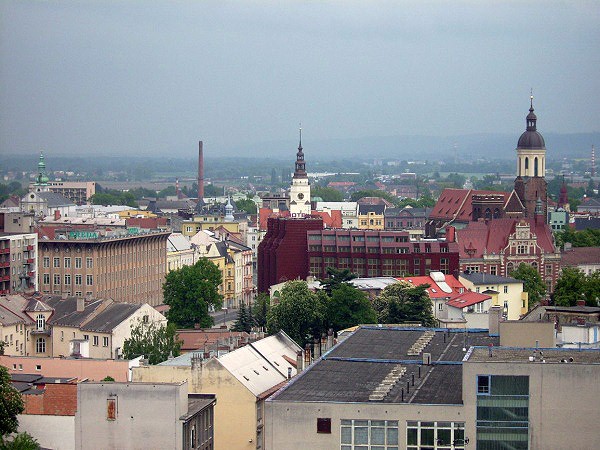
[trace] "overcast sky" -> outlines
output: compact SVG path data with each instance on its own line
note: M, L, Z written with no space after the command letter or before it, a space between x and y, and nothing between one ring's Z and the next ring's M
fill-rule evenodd
M524 129L531 87L541 131L568 133L599 131L600 107L600 3L596 1L352 1L151 1L66 1L1 1L0 6L0 153L45 151L51 154L194 154L199 139L205 140L205 148L221 151L249 143L283 140L296 144L298 123L302 121L304 141L334 138L404 135L453 135L494 132L520 134Z

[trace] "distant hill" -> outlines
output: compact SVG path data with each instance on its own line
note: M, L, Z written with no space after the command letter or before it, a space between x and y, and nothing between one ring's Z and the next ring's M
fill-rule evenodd
M304 140L303 145L307 159L323 160L353 158L378 158L408 160L415 159L431 159L461 157L478 158L483 157L495 159L499 158L514 159L518 136L507 134L471 134L465 135L441 137L423 136L403 136L369 137L350 139ZM589 158L592 143L600 149L600 132L570 134L544 133L549 160L560 159L566 156L573 158ZM282 151L294 155L295 149L288 141L271 141L223 148L221 154L230 155L248 156L252 155L282 158Z

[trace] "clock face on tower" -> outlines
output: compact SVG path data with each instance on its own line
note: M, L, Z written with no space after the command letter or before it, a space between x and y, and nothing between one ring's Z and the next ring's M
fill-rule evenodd
M304 198L304 194L302 193L298 193L297 198L298 196L298 199L302 200Z

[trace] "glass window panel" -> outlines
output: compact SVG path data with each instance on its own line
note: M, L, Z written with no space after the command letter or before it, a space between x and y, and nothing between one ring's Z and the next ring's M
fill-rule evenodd
M449 429L438 429L437 431L437 435L438 445L449 445L451 442L451 430Z
M417 445L418 443L418 430L415 428L411 428L407 429L407 444L410 445Z
M397 445L398 443L398 429L396 428L388 428L387 431L387 444Z
M387 425L390 427L398 427L398 421L387 421Z
M372 450L385 450L385 447L383 446L373 446L372 444L371 449Z
M421 445L434 445L434 429L423 429L422 427L421 432Z
M368 420L354 420L354 425L357 426L368 426Z
M352 450L352 446L348 445L342 445L341 448L341 450Z
M357 444L368 444L368 427L355 427L354 430L354 443Z
M422 428L427 427L433 428L434 426L434 422L421 422L421 426Z
M385 429L383 428L371 428L371 444L385 444Z
M342 427L341 430L341 443L344 444L351 444L352 442L352 432L350 427Z
M381 420L372 420L371 422L371 426L385 426L385 421Z
M342 419L341 421L341 425L351 425L352 423L352 421L350 420Z

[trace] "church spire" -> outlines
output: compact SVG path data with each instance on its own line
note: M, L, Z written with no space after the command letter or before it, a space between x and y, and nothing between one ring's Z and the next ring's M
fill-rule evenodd
M526 130L529 131L536 131L536 124L537 118L534 112L533 103L533 99L534 97L532 93L530 96L530 106L529 113L526 118L526 122L527 126Z
M299 131L299 143L295 165L295 169L294 173L293 178L307 178L307 174L305 168L304 154L301 141L302 137L302 129L300 126Z

